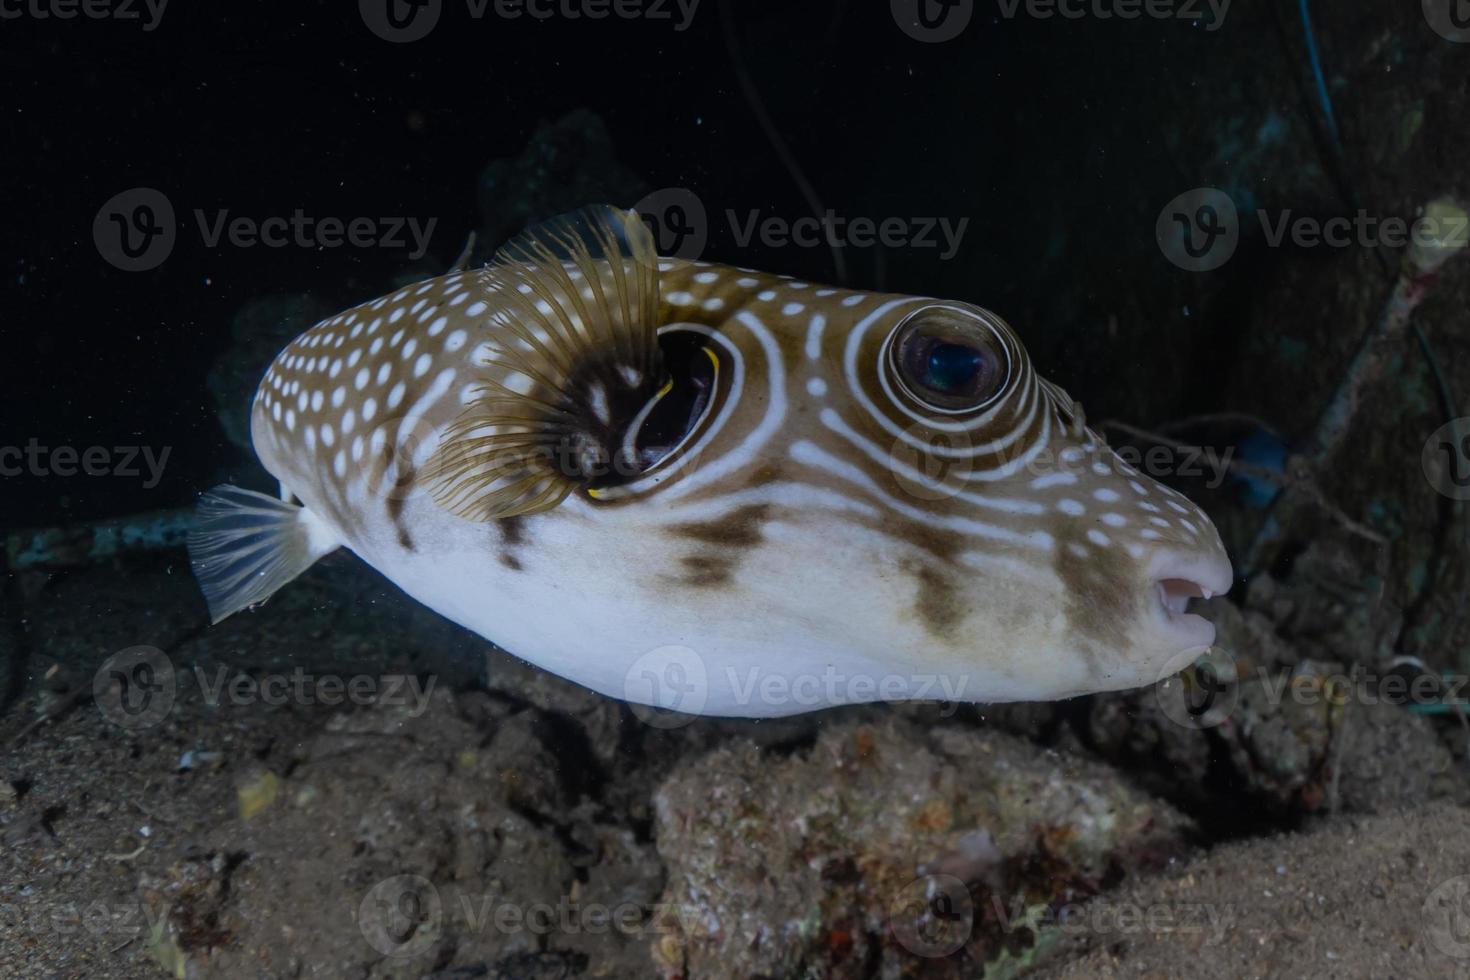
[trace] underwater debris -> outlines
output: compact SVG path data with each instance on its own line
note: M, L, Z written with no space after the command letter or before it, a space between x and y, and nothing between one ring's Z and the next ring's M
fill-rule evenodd
M10 532L5 537L5 555L7 567L14 569L75 566L122 556L133 552L181 549L194 519L192 509L184 508L152 512L70 526Z
M1412 316L1428 294L1445 263L1467 247L1466 210L1449 198L1436 198L1424 207L1422 226L1432 230L1431 236L1416 234L1401 263L1399 273L1375 323L1361 343L1331 399L1319 417L1305 453L1287 461L1287 471L1302 473L1300 484L1318 485L1332 459L1344 442L1366 390L1381 376L1390 350L1402 339ZM1270 561L1287 534L1294 505L1302 503L1305 494L1288 492L1278 497L1248 550L1243 566L1247 574L1257 571Z
M237 792L239 813L242 820L250 820L275 802L281 787L280 779L274 773L267 770L259 773L251 780L239 787Z

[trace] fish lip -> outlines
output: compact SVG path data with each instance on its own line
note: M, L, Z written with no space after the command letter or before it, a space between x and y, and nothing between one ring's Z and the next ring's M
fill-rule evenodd
M1177 644L1180 650L1211 646L1217 632L1213 623L1201 616L1185 611L1190 598L1209 598L1227 593L1234 582L1232 563L1221 553L1170 551L1160 551L1150 560L1147 571L1148 587L1158 619L1171 639L1171 646Z

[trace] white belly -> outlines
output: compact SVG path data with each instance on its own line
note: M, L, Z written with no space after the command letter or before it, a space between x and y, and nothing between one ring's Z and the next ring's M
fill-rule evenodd
M680 564L652 526L641 536L637 512L609 511L573 497L549 514L524 519L524 546L506 545L502 527L457 519L420 493L406 501L395 522L367 517L354 530L340 529L345 544L420 602L521 658L611 697L694 713L744 717L780 716L849 703L885 700L1005 701L1035 697L1038 666L1049 676L1069 668L1054 655L1038 657L1022 643L989 650L985 630L975 626L975 646L963 663L933 655L935 645L915 618L902 555L875 562L872 541L774 521L765 530L774 540L745 554L726 583L701 589L679 582ZM791 557L810 551L824 556L818 567ZM654 547L642 554L630 543L643 540ZM411 547L403 547L401 529L407 529Z

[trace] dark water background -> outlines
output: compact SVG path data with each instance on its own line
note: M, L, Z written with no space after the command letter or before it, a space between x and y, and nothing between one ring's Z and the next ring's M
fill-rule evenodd
M239 216L412 216L436 222L423 273L447 267L477 225L476 179L489 161L520 155L538 124L586 107L605 120L618 160L652 188L689 187L715 216L706 257L830 282L835 270L828 248L739 246L724 211L794 220L812 213L738 78L742 69L822 205L845 217L968 219L958 254L943 261L937 248L847 249L847 284L958 297L998 309L1023 331L1043 369L1099 409L1124 410L1139 383L1158 386L1160 340L1140 317L1122 345L1103 331L1121 297L1190 278L1164 262L1152 240L1155 210L1210 175L1183 167L1165 136L1197 126L1187 113L1204 109L1247 49L1278 67L1283 85L1273 107L1307 154L1313 152L1314 117L1296 37L1181 21L1007 18L983 3L954 40L924 44L905 33L887 3L812 1L700 3L684 31L671 19L471 18L463 0L453 0L424 40L390 44L370 31L354 3L170 4L152 31L140 20L17 17L0 21L6 259L0 404L8 444L170 448L163 480L41 476L5 480L5 525L39 526L188 504L197 491L247 465L219 428L205 374L230 345L229 322L244 303L270 293L321 290L352 303L382 293L410 264L406 248L208 247L193 212ZM174 205L179 237L165 262L150 271L123 272L105 262L93 240L93 218L112 196L138 186L159 189ZM1186 338L1175 334L1162 390L1172 409L1216 400L1218 366L1236 341L1196 317ZM1241 259L1216 284L1246 273Z

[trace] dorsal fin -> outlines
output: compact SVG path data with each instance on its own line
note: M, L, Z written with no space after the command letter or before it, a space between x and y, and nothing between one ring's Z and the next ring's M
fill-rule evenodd
M599 205L554 218L511 239L480 274L483 288L494 297L487 359L474 401L450 428L425 469L434 500L461 518L484 521L547 510L561 502L576 487L594 485L596 465L614 466L621 442L618 429L662 386L664 371L657 335L658 260L651 234L636 213Z

